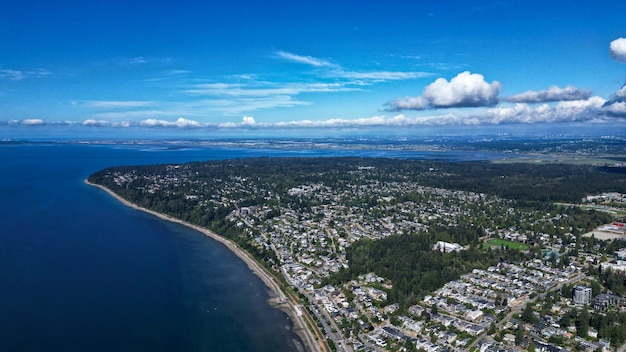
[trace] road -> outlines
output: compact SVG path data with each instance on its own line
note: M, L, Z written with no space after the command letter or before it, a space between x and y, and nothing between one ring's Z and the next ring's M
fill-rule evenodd
M568 285L582 280L585 276L584 272L562 283L555 284L544 293L539 295L535 298L531 299L525 304L520 305L511 310L505 317L496 323L496 328L500 328L510 320L514 314L521 312L526 306L526 305L534 303L538 299L543 299L548 292L551 292L556 290L560 290L563 285ZM487 335L487 331L485 331L478 336L467 348L469 349L475 346L483 337ZM622 346L626 348L626 345Z

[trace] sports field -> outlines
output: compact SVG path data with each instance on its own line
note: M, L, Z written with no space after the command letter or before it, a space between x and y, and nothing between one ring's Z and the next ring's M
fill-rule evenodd
M505 246L509 248L509 249L518 250L528 250L529 246L525 244L501 239L490 239L489 241L488 239L488 244L492 246Z

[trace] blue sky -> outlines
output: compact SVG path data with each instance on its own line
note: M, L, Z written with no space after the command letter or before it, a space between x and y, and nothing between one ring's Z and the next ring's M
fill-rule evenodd
M447 1L429 2L407 1L302 1L156 2L50 1L43 4L27 0L18 2L0 1L0 125L5 128L48 125L75 130L103 127L118 128L222 129L351 128L383 126L404 129L445 126L500 126L572 123L606 125L608 129L626 131L626 52L626 3L622 1Z

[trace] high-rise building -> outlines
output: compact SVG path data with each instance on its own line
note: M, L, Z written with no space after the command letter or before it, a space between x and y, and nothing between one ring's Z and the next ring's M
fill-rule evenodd
M580 305L588 304L591 302L592 294L592 289L589 287L584 286L580 285L578 285L574 287L573 298L573 300L575 304L582 304Z

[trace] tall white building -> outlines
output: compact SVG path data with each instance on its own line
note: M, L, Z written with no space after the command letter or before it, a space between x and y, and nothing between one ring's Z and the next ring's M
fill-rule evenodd
M580 304L582 305L591 303L592 293L592 289L589 287L584 286L580 285L578 285L574 287L573 298L573 300L575 304Z

